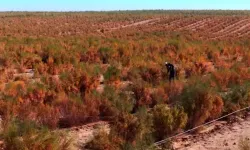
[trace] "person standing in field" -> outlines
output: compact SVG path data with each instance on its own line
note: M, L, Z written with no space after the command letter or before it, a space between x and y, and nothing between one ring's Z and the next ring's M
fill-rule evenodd
M176 73L174 65L170 63L166 62L165 61L165 65L167 68L167 72L169 75L169 81L171 84L171 81L175 79Z

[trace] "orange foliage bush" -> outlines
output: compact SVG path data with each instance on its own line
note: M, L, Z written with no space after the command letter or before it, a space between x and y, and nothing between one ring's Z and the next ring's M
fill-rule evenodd
M179 96L181 94L184 87L184 84L182 82L178 81L174 81L174 83L170 84L165 84L164 87L165 92L168 96L169 98L169 102L171 103L175 101L178 95Z
M58 123L60 116L59 109L57 108L52 107L48 105L39 105L36 107L37 111L36 117L38 118L35 119L39 124L47 126L54 129L58 127Z
M92 50L90 51L85 52L87 53L81 54L81 56L80 61L83 62L92 63L96 63L100 62L100 58L97 52L96 52Z
M59 117L60 117L58 109L50 106L48 105L41 104L35 105L28 104L24 104L20 105L12 106L15 111L14 116L18 116L16 117L22 120L25 120L37 122L38 124L49 127L54 129L58 127L58 125ZM33 111L30 111L31 110Z
M159 84L162 79L162 74L160 69L158 68L152 67L148 67L150 68L142 68L141 75L143 80L147 81L148 82L154 84L152 85L156 85Z
M228 86L231 84L241 84L243 80L242 79L243 75L241 78L240 74L233 71L225 70L221 71L213 72L213 76L217 84L221 89L225 91L226 89L227 91Z
M155 90L152 94L151 92L152 104L151 108L152 106L153 108L156 104L167 103L169 99L169 95L166 93L164 88L157 88L156 91Z
M147 106L152 105L153 101L152 103L152 100L149 89L147 89L144 87L142 86L144 85L135 85L132 90L134 92L135 100L136 100L135 105L133 111L134 113L139 107L143 106Z
M26 93L26 85L24 81L17 81L12 83L11 83L7 85L4 91L4 94L9 97L17 98L25 95Z

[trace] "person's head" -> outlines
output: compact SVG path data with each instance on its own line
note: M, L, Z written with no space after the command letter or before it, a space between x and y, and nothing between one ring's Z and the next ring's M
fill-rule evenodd
M168 65L170 63L166 62L165 61L165 65Z

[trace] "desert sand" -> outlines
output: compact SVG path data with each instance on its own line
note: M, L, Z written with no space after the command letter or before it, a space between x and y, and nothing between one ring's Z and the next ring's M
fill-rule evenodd
M173 145L174 149L179 150L235 150L239 149L239 143L241 138L248 139L250 143L249 137L250 139L250 116L246 117L248 118L243 119L237 118L237 122L231 123L230 124L223 121L220 121L213 124L205 128L207 129L204 130L200 132L202 133L191 135L191 134L180 137L176 139Z

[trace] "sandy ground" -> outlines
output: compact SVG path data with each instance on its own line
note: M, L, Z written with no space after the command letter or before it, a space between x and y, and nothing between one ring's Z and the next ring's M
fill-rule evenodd
M177 138L173 141L173 149L178 150L239 150L239 143L241 138L248 139L250 144L250 114L244 119L242 119L237 117L236 122L232 123L228 123L225 121L219 121L207 126L201 130L196 134L188 134L181 136ZM71 149L74 150L78 150L83 149L83 146L94 138L94 137L100 130L105 131L108 133L110 132L109 123L102 121L93 123L78 127L74 127L69 129L65 129L68 134L69 134L69 138L73 140L73 143Z
M153 19L149 19L141 21L126 25L120 25L120 26L107 29L104 30L109 30L105 32L112 32L112 31L124 28L136 26L147 24L155 22L160 21L160 18L155 18ZM101 30L96 30L99 32L101 32Z
M106 131L108 134L110 130L108 123L103 121L101 121L93 123L78 127L74 127L69 129L66 129L66 133L67 131L69 135L69 138L73 140L73 142L71 148L73 150L79 150L83 149L83 147L86 143L90 142L99 131L102 130Z
M179 150L235 150L239 149L239 142L241 138L245 138L249 139L250 137L250 116L249 116L244 120L239 118L237 122L230 124L225 123L227 122L218 122L206 128L209 132L204 131L204 133L201 133L193 135L186 135L179 138L175 140L174 145L174 149Z
M155 19L150 19L137 22L127 25L125 25L118 27L113 28L110 30L116 30L117 29L130 27L135 26L146 24L150 23L151 22L159 21L161 19L159 18L153 18Z

